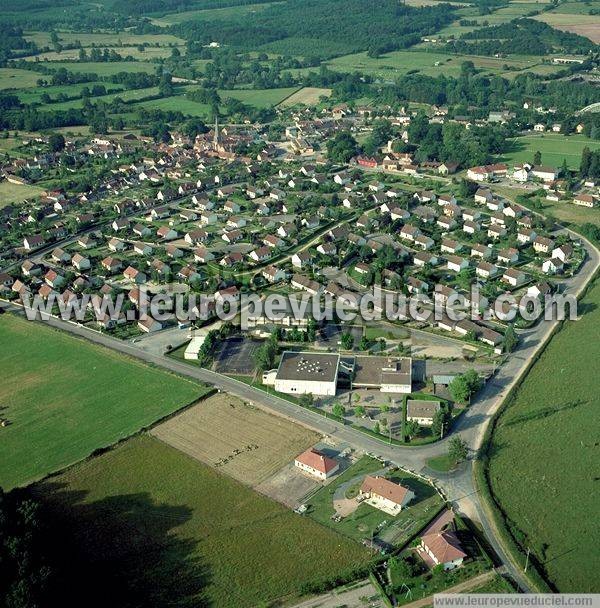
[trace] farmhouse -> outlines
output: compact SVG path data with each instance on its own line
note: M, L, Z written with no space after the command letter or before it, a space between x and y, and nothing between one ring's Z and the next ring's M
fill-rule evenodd
M595 200L596 200L594 196L589 194L579 194L574 197L573 202L575 205L587 207L592 208L595 206Z
M414 492L407 488L399 484L380 476L373 476L367 475L363 481L359 490L359 499L363 500L372 506L393 516L398 514L415 496Z
M284 351L274 381L274 387L276 391L288 394L301 394L328 395L332 396L336 395L340 354L326 353L315 353Z
M319 479L324 480L335 474L339 469L339 463L314 448L310 448L298 456L294 461L294 465L301 470Z

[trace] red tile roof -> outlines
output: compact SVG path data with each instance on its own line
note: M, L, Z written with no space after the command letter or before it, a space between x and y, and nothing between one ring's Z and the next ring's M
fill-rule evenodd
M397 504L402 504L407 494L410 490L407 488L382 477L376 476L367 476L363 481L360 490L361 493L370 493L387 499Z
M449 530L431 534L422 537L422 543L435 557L439 564L450 562L454 560L466 557L466 553L462 549L459 541L455 533Z
M310 448L295 459L296 461L322 473L326 474L336 468L338 464L335 460L323 454L314 448Z

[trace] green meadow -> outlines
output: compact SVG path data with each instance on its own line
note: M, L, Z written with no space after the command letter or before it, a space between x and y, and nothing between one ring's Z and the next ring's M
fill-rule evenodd
M0 417L8 419L9 425L0 429L0 486L7 489L33 481L82 459L97 449L111 445L200 397L207 390L204 386L151 367L58 331L6 313L0 319L0 365L3 371L3 380L0 384Z

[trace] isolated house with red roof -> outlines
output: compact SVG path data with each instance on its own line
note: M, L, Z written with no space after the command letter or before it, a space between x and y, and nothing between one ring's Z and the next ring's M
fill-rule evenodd
M324 480L330 477L339 470L339 463L314 448L310 448L298 456L293 464L301 470L319 479Z
M432 568L439 565L443 565L444 570L450 570L462 565L463 561L468 555L463 551L459 540L455 532L451 530L444 530L444 531L427 534L422 537L419 553L426 563Z

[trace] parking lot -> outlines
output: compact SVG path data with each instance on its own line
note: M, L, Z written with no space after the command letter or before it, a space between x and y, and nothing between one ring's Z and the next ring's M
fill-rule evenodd
M254 357L255 352L259 347L261 343L249 339L238 337L225 339L215 354L215 358L214 371L226 374L236 374L249 375L253 373L255 368Z

